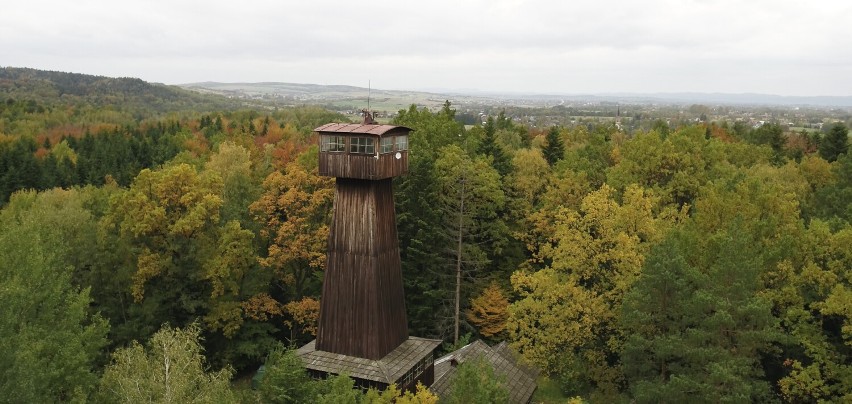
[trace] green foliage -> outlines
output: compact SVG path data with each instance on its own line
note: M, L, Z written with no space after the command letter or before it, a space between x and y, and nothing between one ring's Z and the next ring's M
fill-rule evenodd
M773 343L780 340L778 320L772 316L770 301L757 294L762 266L761 253L748 235L740 231L734 222L730 230L711 235L707 240L699 240L697 233L686 231L674 232L651 251L641 276L625 298L621 325L627 338L621 355L630 392L637 402L682 401L721 402L765 401L770 399L770 389L761 367L761 355L769 352Z
M136 338L145 337L163 323L169 322L184 327L200 318L207 331L213 333L207 343L217 346L213 358L218 361L227 359L239 367L246 366L242 361L259 359L263 349L259 346L269 342L269 333L276 331L274 326L258 327L255 321L265 321L266 309L248 311L246 305L255 296L268 291L269 274L254 270L258 265L253 243L254 233L245 229L236 221L220 222L223 186L221 178L214 172L200 172L186 164L174 164L157 171L143 170L127 191L118 193L111 198L109 210L102 221L104 237L115 237L128 248L121 266L127 266L132 302L122 302L132 307L122 320L135 322ZM243 335L244 324L250 327Z
M269 354L266 359L263 378L260 383L259 389L261 396L265 402L286 404L291 403L306 403L313 402L318 393L318 386L309 376L302 361L296 354L295 350L278 345ZM334 384L344 384L345 380L340 379Z
M794 338L786 344L780 367L783 375L778 384L785 399L792 402L843 402L852 398L852 383L849 345L852 340L852 314L849 310L852 305L852 277L849 270L852 265L852 229L848 224L834 232L825 221L813 220L805 233L798 238L796 247L799 251L788 260L780 262L776 270L765 276L769 287L765 294L772 300L781 320L783 329Z
M62 261L62 251L54 250L54 243L61 241L74 228L58 227L59 223L51 221L62 218L54 215L49 218L39 216L39 212L29 211L16 218L4 217L0 229L0 312L0 389L6 393L2 400L13 402L45 402L84 399L95 384L94 366L100 350L106 343L107 322L89 312L89 291L76 289L71 283L72 268Z
M684 129L665 136L657 132L641 134L630 140L620 149L620 162L606 171L607 183L620 190L630 184L637 184L643 187L653 189L660 195L665 197L665 203L671 203L680 206L693 203L699 187L708 175L705 170L709 162L710 153L703 151L709 144L698 130Z
M542 375L536 380L537 388L532 398L533 402L545 404L563 404L567 402L575 403L567 400L572 399L563 393L559 382L556 380L545 375ZM581 404L584 402L580 399L576 397L576 404Z
M220 143L218 152L212 155L205 165L205 171L214 172L219 175L223 182L222 206L221 213L223 221L238 220L244 227L253 225L249 212L245 207L257 200L260 194L260 190L253 178L251 155L248 149L231 142Z
M297 355L295 350L278 345L269 353L264 366L264 374L259 387L260 398L265 402L276 403L325 403L329 404L348 403L353 404L358 403L389 404L394 402L404 404L433 404L437 403L437 397L419 383L416 392L402 392L393 385L381 392L371 388L364 394L354 387L354 380L345 374L329 376L326 380L315 380L310 378L301 359Z
M8 142L0 142L0 169L6 168L0 175L0 203L7 201L12 192L22 189L36 189L41 190L57 187L67 187L86 184L101 185L113 180L121 185L128 185L141 169L154 167L175 156L180 150L180 134L161 125L147 127L131 127L100 130L94 135L88 131L79 137L63 137L61 141L48 150L43 145L40 149L32 137L22 136Z
M441 156L435 163L435 171L439 193L436 206L444 218L439 222L443 227L441 233L443 240L442 245L446 251L452 251L452 256L448 257L445 273L454 275L455 294L453 298L456 302L453 316L455 320L455 339L458 339L460 317L469 298L468 294L461 296L461 289L469 290L461 286L462 280L474 276L477 271L485 268L500 256L506 241L506 223L498 216L505 205L505 196L501 188L500 175L484 158L471 159L462 149L456 146L448 146L441 149Z
M452 387L445 401L450 404L486 404L509 403L509 393L503 381L494 373L493 369L482 357L470 359L459 365L452 381Z
M438 397L429 391L422 383L418 382L416 388L416 392L406 391L400 391L394 383L386 389L380 392L378 390L371 388L360 398L360 403L365 404L436 404L438 401Z
M458 340L454 342L445 342L442 346L442 350L445 352L451 352L456 351L462 348L467 345L471 343L472 333L466 333L459 336Z
M439 336L444 334L446 313L434 309L434 301L447 298L452 283L448 282L446 274L436 268L446 268L445 249L436 247L446 244L443 228L444 215L435 202L441 195L435 172L435 163L439 155L439 149L450 144L460 144L465 128L454 119L455 112L447 102L441 112L434 113L414 107L399 112L393 123L414 129L410 136L409 174L395 179L396 195L397 226L404 277L405 293L411 335Z
M563 159L565 155L565 150L564 143L561 137L560 131L558 127L554 126L551 127L546 136L546 145L543 150L544 157L550 166L554 166L559 161Z
M501 176L505 176L510 173L512 168L510 158L498 144L496 138L496 126L493 118L489 117L484 128L484 135L480 142L477 152L477 154L491 159L492 166Z
M319 383L319 392L313 402L317 404L356 404L362 396L362 393L354 388L354 380L350 378L346 373L341 375L331 376L325 380Z
M852 156L847 154L839 157L835 162L831 163L829 172L818 173L819 177L813 185L815 189L807 207L808 216L840 222L852 223L852 206L849 202L852 197ZM817 157L814 158L823 161Z
M608 133L596 132L592 133L582 133L588 138L567 151L565 158L554 167L557 173L561 173L567 171L572 171L576 173L583 173L593 188L596 189L605 183L607 178L606 169L616 164L613 160L613 146L607 139Z
M504 185L510 197L510 214L519 221L535 209L540 208L542 197L554 181L550 168L539 149L521 149L516 151L512 160L513 170L512 174L504 180Z
M821 141L819 145L819 154L826 160L830 162L836 161L840 156L848 153L849 142L848 135L848 128L841 121L833 125L828 133Z
M544 227L541 231L540 245L532 245L530 267L545 264L543 270L518 270L512 277L512 284L518 297L510 306L507 328L512 345L543 370L548 373L589 378L575 386L593 385L610 395L616 392L621 382L620 368L609 359L616 356L622 339L616 326L623 296L639 275L644 257L651 243L659 239L679 216L655 216L653 208L656 204L654 198L635 186L628 187L621 205L614 198L614 190L605 185L601 189L586 196L578 211L565 207L556 208L554 217L536 223ZM584 391L570 391L575 394Z
M748 120L692 125L692 118L725 119L726 108L695 107L625 114L620 128L606 122L614 110L573 107L482 109L490 118L483 126L475 110L457 112L448 101L436 112L413 106L399 112L392 123L411 127L408 175L395 179L398 227L411 335L443 337L453 316L447 304L456 286L456 263L461 268L460 307L492 281L510 294L509 342L540 367L565 393L586 395L591 401L645 401L760 400L769 389L788 402L850 401L850 222L852 218L852 159L848 158L848 122L832 125L818 145L809 134L787 135L777 123L753 129ZM0 99L0 244L2 317L0 387L14 401L65 401L87 398L110 350L128 355L167 322L180 327L198 322L208 363L253 370L276 340L309 338L321 279L332 185L316 176L318 150L312 128L346 117L318 107L281 108L274 111L235 110L236 104L136 80L0 68ZM434 395L389 390L360 396L344 376L308 383L301 401L434 402ZM802 125L810 130L821 122L848 118L828 111ZM292 357L290 377L305 377L299 358ZM778 111L758 109L761 119L779 120ZM480 314L501 316L479 300ZM787 338L774 337L777 321ZM556 123L549 132L533 126ZM111 322L108 332L97 312ZM476 330L462 321L461 332ZM468 193L460 199L460 183ZM476 125L467 131L461 121Z
M91 220L74 193L59 191L48 194L24 193L15 196L11 207L4 209L0 218L0 318L0 391L4 392L1 402L52 402L85 399L96 384L96 365L106 342L108 324L99 316L91 312L89 290L73 287L71 281L74 270L67 259L73 255L74 235L79 234L85 238L85 232L91 229Z
M183 329L173 328L167 325L151 337L145 347L134 341L129 347L120 349L113 354L111 364L105 369L100 386L100 397L104 402L119 403L138 403L142 402L163 403L183 403L187 402L210 403L223 403L236 402L235 397L230 387L230 381L233 371L228 368L217 371L209 371L206 366L202 348L199 342L201 331L197 324L192 324Z
M773 162L776 164L780 164L783 160L783 150L786 139L785 138L782 129L778 123L766 123L751 131L746 140L754 144L763 145L769 145L773 151Z
M131 121L137 117L178 110L192 110L201 111L234 107L235 103L222 97L207 96L172 86L147 83L139 79L131 78L111 78L99 76L22 68L5 67L0 69L0 80L18 83L19 85L0 88L0 99L17 98L27 98L40 103L58 103L76 105L92 106L96 108L117 107L123 111L123 120Z

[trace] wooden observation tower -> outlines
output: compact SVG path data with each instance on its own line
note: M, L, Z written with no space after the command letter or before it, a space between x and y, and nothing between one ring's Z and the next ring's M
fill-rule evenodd
M331 224L318 327L316 339L298 350L299 354L312 374L318 377L347 372L359 386L383 389L393 383L402 389L412 389L418 380L429 386L433 380L434 351L441 341L409 336L405 306L394 206L392 178L408 172L408 136L411 129L401 126L376 124L369 112L364 111L364 122L360 124L331 123L315 128L320 140L319 175L336 178L333 220Z

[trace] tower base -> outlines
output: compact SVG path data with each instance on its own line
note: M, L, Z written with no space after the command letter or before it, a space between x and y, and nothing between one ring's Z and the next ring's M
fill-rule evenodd
M374 388L382 391L394 383L401 390L414 391L417 381L429 387L434 381L434 354L442 341L415 337L408 337L402 344L380 359L374 360L317 350L315 346L315 340L310 342L298 349L297 353L304 363L310 374L316 378L324 378L330 375L348 374L354 381L357 386L363 389Z

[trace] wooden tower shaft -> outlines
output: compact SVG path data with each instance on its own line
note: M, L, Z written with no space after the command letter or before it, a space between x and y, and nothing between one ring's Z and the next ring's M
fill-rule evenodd
M324 279L316 345L317 350L376 360L385 356L408 338L407 321L404 300L391 178L375 181L337 177L332 225L330 231L326 270Z

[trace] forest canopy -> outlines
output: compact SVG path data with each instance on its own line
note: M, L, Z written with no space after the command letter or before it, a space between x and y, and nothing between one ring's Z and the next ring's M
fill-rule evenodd
M804 134L771 122L752 128L722 116L704 121L658 122L626 129L607 121L540 128L519 122L504 112L465 125L451 102L434 111L413 106L396 112L389 123L411 127L409 174L393 180L410 334L457 343L465 337L506 342L558 386L564 396L596 402L724 401L833 402L852 400L852 168L846 122L827 124L824 131ZM334 181L317 175L317 139L312 129L325 123L348 121L341 114L310 106L265 110L235 109L225 101L141 81L6 68L0 70L0 305L0 390L14 392L9 401L132 400L122 379L159 384L142 373L175 346L189 347L176 357L205 384L183 384L178 392L188 398L208 384L218 399L240 401L260 398L224 382L248 377L269 358L287 362L284 345L301 346L315 335ZM308 393L334 397L352 389L342 378ZM271 397L290 391L265 387L257 393ZM277 377L299 379L285 370Z

